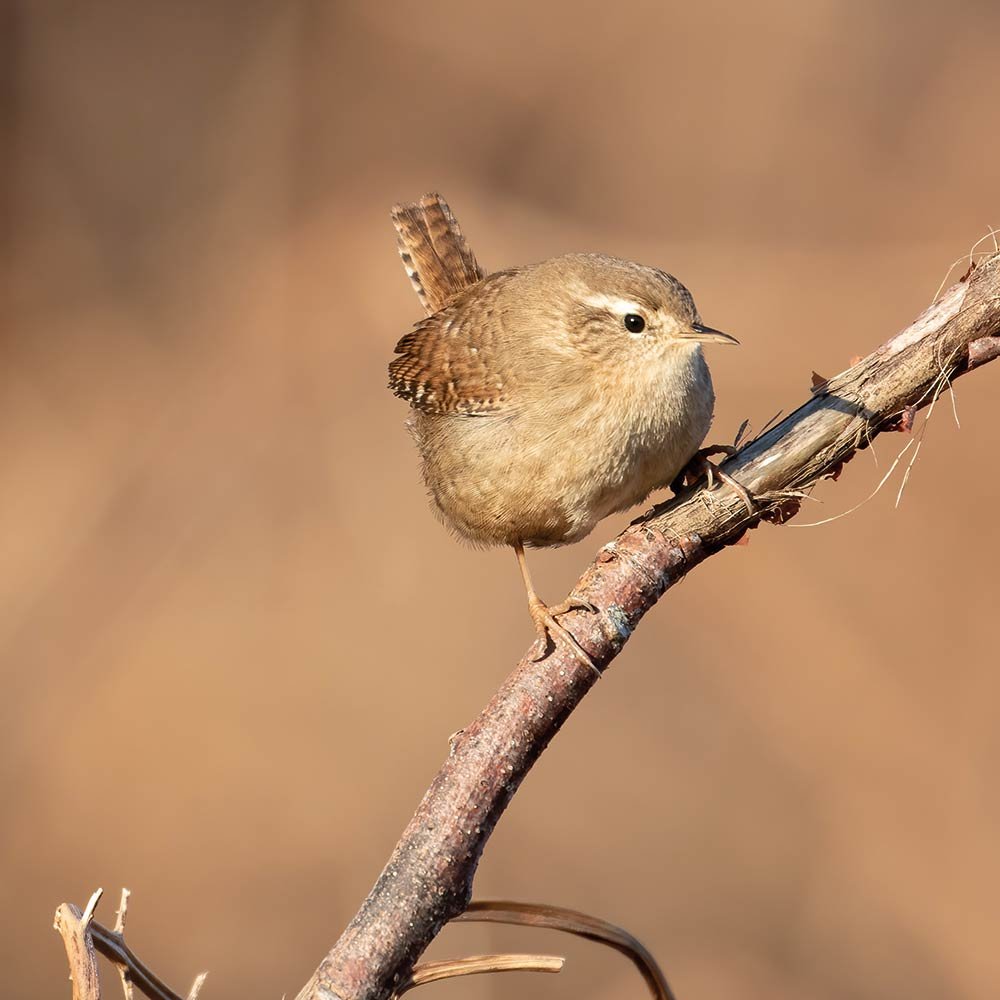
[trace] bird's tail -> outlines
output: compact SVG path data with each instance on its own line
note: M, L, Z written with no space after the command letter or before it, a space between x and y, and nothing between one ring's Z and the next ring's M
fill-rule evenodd
M428 193L415 203L395 206L392 210L392 219L397 231L399 252L408 276L428 315L443 309L458 293L481 280L485 276L448 205L438 193Z

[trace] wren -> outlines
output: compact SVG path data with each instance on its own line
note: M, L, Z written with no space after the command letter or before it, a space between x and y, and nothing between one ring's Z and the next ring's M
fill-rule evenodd
M398 342L389 370L389 388L412 405L411 429L423 460L423 478L444 524L475 546L507 545L515 550L543 655L551 636L560 635L587 664L594 665L555 617L573 608L590 606L572 599L548 608L534 592L524 556L525 546L556 546L583 539L603 517L641 503L652 491L671 485L696 454L711 424L715 397L702 343L738 344L735 338L703 325L690 293L677 279L659 269L596 253L572 253L535 264L485 274L446 203L438 194L427 194L416 203L396 206L392 212L404 267L428 315Z

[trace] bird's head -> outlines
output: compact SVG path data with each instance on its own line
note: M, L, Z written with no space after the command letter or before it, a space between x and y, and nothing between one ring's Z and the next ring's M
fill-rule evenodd
M626 358L660 357L702 343L738 344L737 339L703 324L689 292L676 278L656 268L598 254L573 254L552 259L528 269L534 305L558 334L565 347L601 361Z

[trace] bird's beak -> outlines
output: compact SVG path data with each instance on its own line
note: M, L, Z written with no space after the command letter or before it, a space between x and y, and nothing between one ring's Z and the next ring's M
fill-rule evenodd
M740 343L736 338L732 336L699 323L693 323L689 330L676 334L679 338L692 340L705 343L716 343L736 345Z

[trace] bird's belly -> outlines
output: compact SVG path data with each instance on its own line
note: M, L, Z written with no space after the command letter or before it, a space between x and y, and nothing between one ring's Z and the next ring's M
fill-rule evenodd
M670 484L693 456L708 430L711 418L711 407L694 406L681 413L673 413L670 419L659 421L642 421L639 426L623 434L621 428L609 427L603 437L603 448L595 450L593 464L580 479L581 500L591 513L591 526L609 514L625 510L641 502L652 492Z
M411 426L423 458L424 479L441 519L465 539L479 545L526 544L555 545L569 540L577 531L576 518L566 504L566 496L547 457L531 446L536 437L527 427L521 415L514 417L439 417L417 413Z
M416 413L413 428L424 459L424 477L439 513L460 535L480 545L513 544L555 545L575 541L587 535L601 518L639 503L651 492L669 484L697 450L710 426L714 399L707 369L698 356L687 379L670 381L611 404L596 399L556 414L547 411L543 421L530 411L502 417L432 417Z

